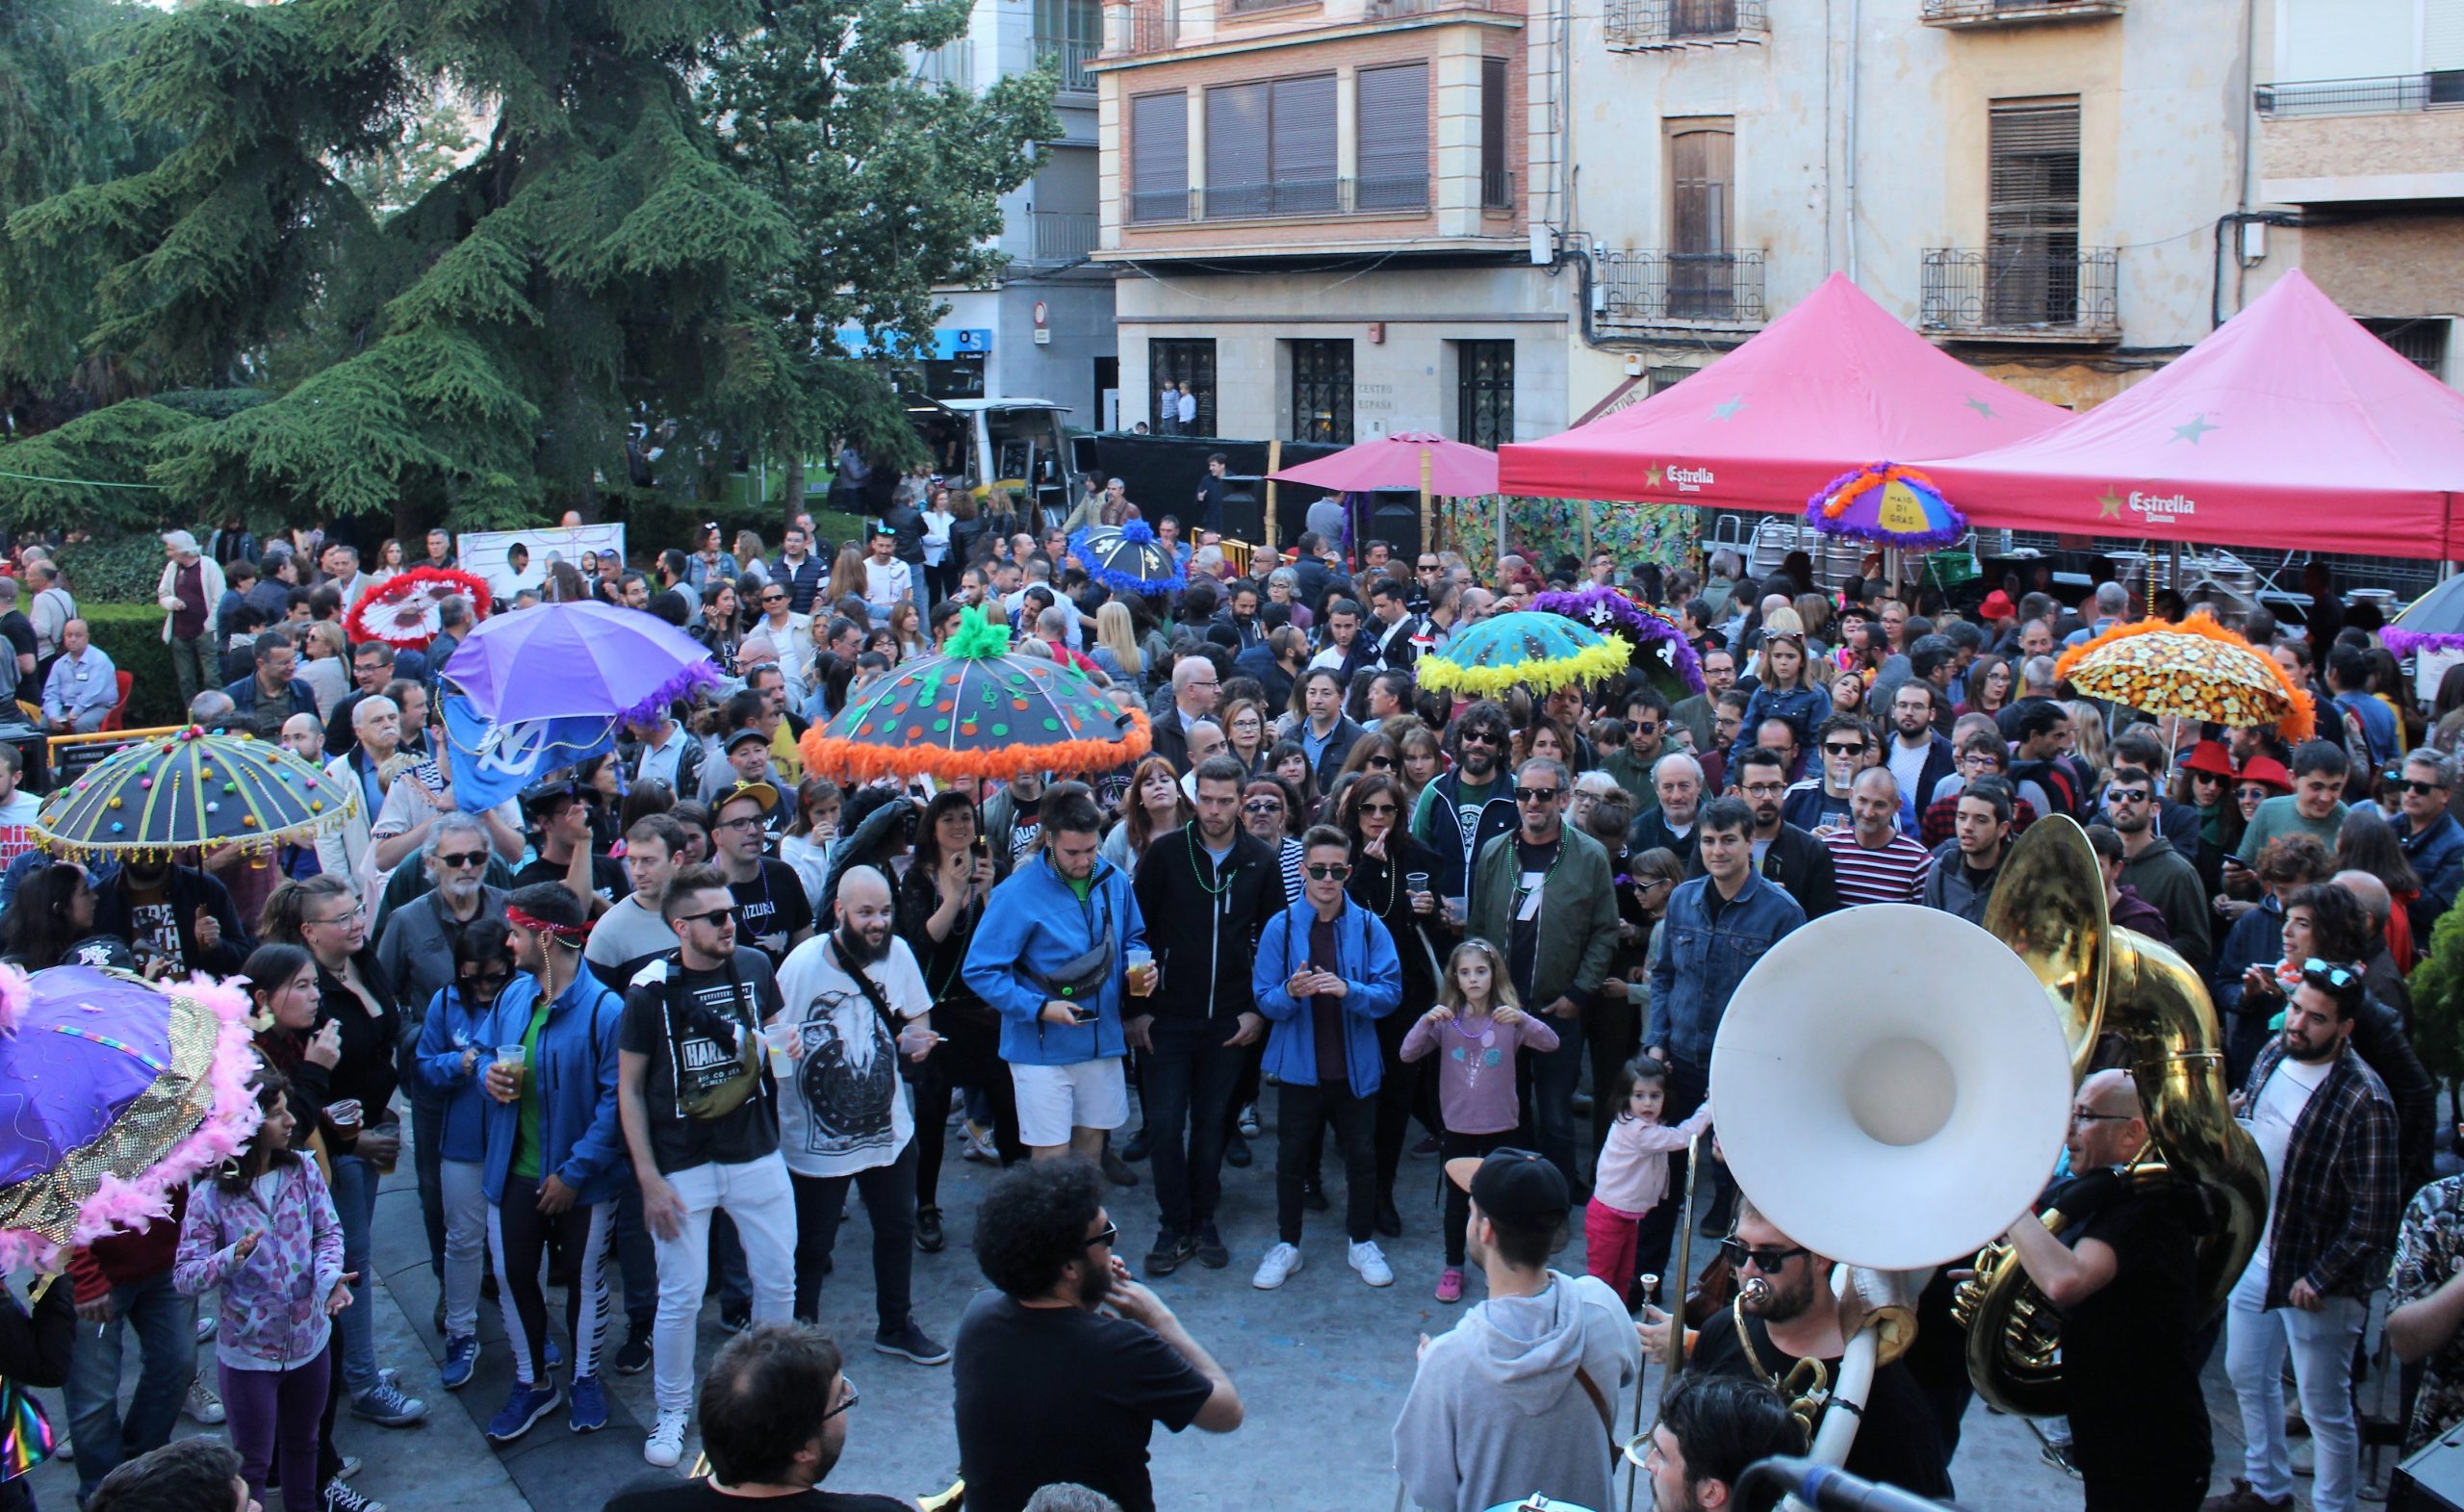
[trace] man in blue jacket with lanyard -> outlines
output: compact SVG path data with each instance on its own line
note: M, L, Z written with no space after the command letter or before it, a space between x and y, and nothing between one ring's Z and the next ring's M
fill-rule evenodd
M1047 790L1040 803L1042 853L1028 858L992 892L962 968L966 983L1002 1016L1000 1051L1015 1086L1020 1138L1037 1160L1073 1155L1099 1162L1107 1132L1127 1121L1121 999L1126 991L1144 997L1157 980L1151 960L1133 977L1127 968L1131 955L1147 956L1142 924L1128 874L1099 859L1102 819L1086 789L1075 784Z
M1349 840L1342 830L1318 825L1304 835L1302 896L1263 930L1251 982L1259 1009L1270 1025L1264 1067L1278 1078L1277 1243L1269 1249L1252 1280L1258 1289L1277 1289L1300 1267L1304 1182L1317 1167L1324 1124L1333 1123L1346 1170L1348 1262L1372 1287L1392 1285L1393 1271L1373 1240L1375 1101L1383 1065L1373 1021L1395 1011L1401 997L1400 963L1386 925L1351 901L1345 888L1351 869Z

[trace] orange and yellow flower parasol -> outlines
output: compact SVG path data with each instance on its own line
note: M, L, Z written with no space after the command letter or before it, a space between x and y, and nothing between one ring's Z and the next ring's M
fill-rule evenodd
M2173 715L2238 728L2272 725L2284 739L2296 742L2309 738L2315 726L2312 696L2294 685L2273 658L2212 618L2196 614L2181 623L2153 620L2118 625L2063 654L2055 674L2085 695L2159 716Z

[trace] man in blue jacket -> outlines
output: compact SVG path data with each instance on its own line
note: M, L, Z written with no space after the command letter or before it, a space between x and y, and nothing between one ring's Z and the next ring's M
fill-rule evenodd
M505 1405L487 1425L488 1437L500 1443L518 1438L557 1404L562 1397L542 1358L548 1339L539 1270L551 1240L579 1275L567 1291L568 1326L574 1345L571 1428L578 1434L605 1426L609 1409L596 1371L609 1310L605 1272L618 1174L626 1150L618 1108L619 1044L624 1000L598 981L581 959L586 917L581 901L559 882L514 890L504 910L519 974L501 991L487 1027L484 1194L490 1206L489 1238L517 1380ZM499 1058L499 1047L524 1046L519 1065Z
M1380 1048L1372 1022L1395 1011L1401 994L1399 960L1384 922L1352 902L1345 889L1351 868L1349 838L1339 829L1318 825L1304 835L1302 897L1267 925L1260 939L1252 985L1259 1010L1270 1023L1264 1069L1278 1078L1277 1243L1269 1249L1252 1280L1258 1289L1277 1289L1300 1267L1304 1184L1317 1167L1325 1124L1333 1123L1345 1167L1349 1265L1373 1287L1392 1285L1392 1269L1373 1240L1375 1100L1381 1079Z
M1121 1003L1124 992L1149 993L1156 978L1149 962L1133 984L1126 966L1132 951L1146 952L1142 922L1128 875L1099 859L1102 819L1087 790L1074 784L1045 791L1040 807L1042 852L1027 859L991 894L963 966L965 981L1002 1018L1000 1049L1015 1087L1020 1138L1036 1159L1102 1157L1106 1134L1128 1119Z
M2464 831L2450 810L2454 762L2434 749L2425 748L2408 753L2403 761L2400 822L2396 826L2400 845L2422 884L2408 908L2416 947L2426 950L2439 918L2454 905L2464 883Z

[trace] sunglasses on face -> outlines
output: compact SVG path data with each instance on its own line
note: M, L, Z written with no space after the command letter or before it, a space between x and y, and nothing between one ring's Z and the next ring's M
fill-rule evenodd
M2432 793L2446 791L2444 785L2436 782L2405 780L2400 782L2401 787L2408 793L2414 796L2426 796Z
M2272 795L2272 790L2262 785L2252 784L2235 788L2235 798L2244 801L2263 801Z
M1851 756L1861 755L1863 749L1861 743L1856 744L1825 743L1822 748L1826 755Z
M500 987L509 980L511 973L505 969L479 971L461 977L460 981L466 986L475 987L491 991Z
M2147 802L2150 794L2147 789L2140 788L2108 788L2105 799L2109 805L2138 804Z
M1563 790L1554 786L1542 787L1518 786L1513 793L1518 803L1540 803L1554 802Z
M1801 1246L1782 1247L1776 1246L1751 1247L1745 1242L1732 1237L1720 1241L1721 1253L1729 1259L1732 1267L1741 1267L1751 1262L1757 1269L1766 1274L1776 1273L1794 1258L1809 1254L1809 1250Z
M485 863L486 854L483 850L451 854L438 853L434 859L440 865L449 869L462 869L481 866Z
M1458 736L1460 743L1465 746L1479 745L1496 747L1502 744L1501 739L1493 733L1480 730L1463 730Z
M1359 806L1359 811L1365 814L1381 814L1392 815L1399 811L1398 806L1392 803L1365 803Z
M1083 1248L1109 1247L1116 1243L1119 1231L1116 1223L1108 1222L1104 1229L1084 1242Z
M1365 766L1370 769L1382 770L1391 770L1395 764L1393 758L1385 756L1373 756L1366 761Z
M2221 775L2208 772L2194 771L2191 775L2192 781L2195 783L2213 784L2221 782L2227 780Z
M1280 814L1283 810L1283 805L1272 801L1261 800L1245 802L1242 806L1244 813L1264 815L1272 814Z
M714 926L733 918L732 907L707 910L700 913L678 915L675 922L679 924L697 924Z
M1350 875L1352 869L1348 863L1310 863L1305 866L1306 875L1313 880L1345 880Z

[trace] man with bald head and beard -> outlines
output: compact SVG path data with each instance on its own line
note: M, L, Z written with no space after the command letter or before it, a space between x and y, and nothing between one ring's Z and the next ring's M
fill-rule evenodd
M899 1073L899 1060L922 1061L937 1040L930 1022L931 997L908 944L894 934L893 895L887 878L871 866L855 866L838 881L835 928L807 939L787 955L778 981L783 1006L764 1028L781 1079L780 1142L790 1175L797 1211L795 1313L813 1320L850 1186L860 1193L870 1221L877 1317L874 1349L928 1366L945 1363L950 1353L912 1319L911 1280L914 1249L917 1157L912 1108Z

